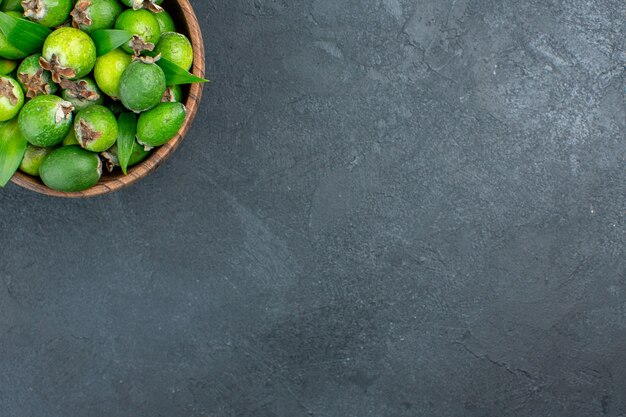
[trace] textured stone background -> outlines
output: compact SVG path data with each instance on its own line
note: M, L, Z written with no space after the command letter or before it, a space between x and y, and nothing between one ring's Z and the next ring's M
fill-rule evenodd
M0 415L63 417L271 417L626 416L626 157L624 82L626 4L621 0L197 0L193 2L205 30L208 72L211 79L198 119L181 149L160 170L130 190L84 202L45 198L11 186L0 192Z

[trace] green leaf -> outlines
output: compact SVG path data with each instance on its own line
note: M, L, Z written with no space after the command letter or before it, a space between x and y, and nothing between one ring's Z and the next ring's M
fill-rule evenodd
M98 57L104 55L128 42L132 37L132 33L128 31L111 29L101 29L103 30L98 30L92 33L91 36L95 44Z
M19 167L26 151L27 143L19 128L17 118L15 118L0 128L0 187L4 187L8 183Z
M165 74L166 78L166 83L168 86L175 85L199 83L205 83L210 81L199 77L198 77L181 67L161 57L156 63L159 65ZM144 52L147 56L156 57L158 53L152 52Z
M29 54L40 52L46 39L51 32L51 30L40 24L23 19L19 19L11 16L3 12L0 12L0 30L6 37L10 44L22 51Z
M124 174L126 175L129 162L133 151L133 147L135 143L136 130L137 124L135 113L122 113L118 119L119 134L117 140L118 160Z

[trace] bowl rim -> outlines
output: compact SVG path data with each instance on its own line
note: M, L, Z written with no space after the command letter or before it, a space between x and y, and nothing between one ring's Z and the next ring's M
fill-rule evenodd
M184 104L187 109L187 115L183 125L175 137L152 153L146 160L130 168L127 176L120 172L114 175L104 175L96 185L86 190L78 192L64 192L53 190L44 185L39 178L32 177L18 170L11 180L14 184L35 192L46 195L65 198L87 198L111 193L127 187L148 175L164 162L178 147L191 127L196 116L203 92L203 84L191 84L187 99ZM194 60L191 72L198 77L205 78L205 58L203 38L200 26L192 6L188 0L173 0L178 4L183 14L182 18L187 26L187 33L194 49Z

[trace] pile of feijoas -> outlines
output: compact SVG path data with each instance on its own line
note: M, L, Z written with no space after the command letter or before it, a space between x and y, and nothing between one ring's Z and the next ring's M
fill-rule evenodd
M0 0L0 186L4 186L18 169L31 176L39 176L45 185L54 190L69 192L81 191L92 187L100 180L104 164L110 173L119 166L126 175L128 167L142 162L153 149L166 143L175 136L185 121L187 110L182 103L182 91L180 85L207 81L190 74L194 53L190 39L177 31L174 21L161 4L164 0Z

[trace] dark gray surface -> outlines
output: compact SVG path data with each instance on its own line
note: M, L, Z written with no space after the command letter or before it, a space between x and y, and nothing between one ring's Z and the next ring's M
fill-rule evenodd
M626 416L626 163L624 92L624 0L478 0L195 0L198 16L204 27L209 77L216 81L207 91L196 124L177 154L152 176L124 192L88 201L67 201L42 197L12 186L0 192L0 416L257 417Z

